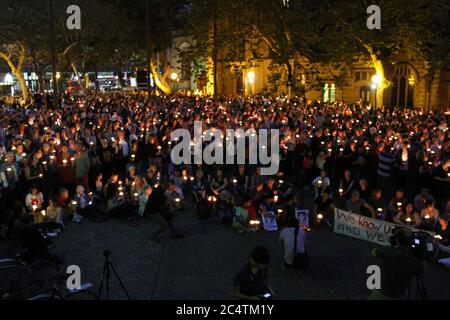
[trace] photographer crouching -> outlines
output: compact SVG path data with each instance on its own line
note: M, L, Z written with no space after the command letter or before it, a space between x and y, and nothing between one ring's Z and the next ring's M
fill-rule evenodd
M415 277L418 280L425 270L425 266L420 256L414 253L411 249L415 247L414 241L418 239L412 239L411 234L408 230L402 229L395 229L391 240L391 246L376 248L372 251L372 255L381 259L381 289L372 291L369 297L370 300L405 300L409 298L409 289L411 280ZM421 287L417 289L423 289L423 283L420 283Z

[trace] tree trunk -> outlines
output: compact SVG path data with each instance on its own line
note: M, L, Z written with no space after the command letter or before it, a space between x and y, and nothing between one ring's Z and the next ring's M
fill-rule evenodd
M74 73L76 78L77 78L77 81L79 84L81 88L81 84L78 70L75 63L74 62L70 62L70 64Z
M386 87L386 83L384 75L384 68L383 63L378 57L371 46L363 43L360 39L357 38L370 54L370 57L376 71L376 74L380 77L381 81L377 88L376 95L377 105L382 106L383 104L384 90Z
M33 64L36 75L37 74L39 86L39 92L42 94L44 94L45 90L45 86L44 73L42 69L43 68L40 68L35 55L33 55Z
M19 82L21 87L22 93L22 97L25 103L26 102L29 100L29 94L25 79L23 77L21 70L14 69L13 74L15 75Z
M162 77L158 73L156 65L152 57L150 64L150 68L155 84L164 94L169 95L173 92L172 91L166 79L167 79L167 75L170 70L170 68L168 69Z
M26 55L26 51L25 47L21 46L20 45L19 61L17 65L18 66L15 66L10 55L6 54L5 53L0 51L0 58L2 58L7 63L10 68L11 72L15 75L21 87L22 93L22 97L25 103L27 102L29 98L29 94L27 86L22 74L22 71L23 65L25 61Z

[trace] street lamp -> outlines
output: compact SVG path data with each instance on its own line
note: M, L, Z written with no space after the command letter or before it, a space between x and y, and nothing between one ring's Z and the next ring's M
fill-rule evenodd
M178 79L178 74L174 72L174 73L171 74L171 80L173 81L177 81Z
M372 89L374 89L375 95L375 108L377 108L377 90L382 81L382 79L381 75L377 74L375 74L372 78Z
M57 72L55 77L56 79L56 92L59 92L59 81L61 77L61 73L59 72Z
M253 95L253 86L255 82L255 73L253 71L249 71L247 74L248 82L249 82L251 91L250 94Z

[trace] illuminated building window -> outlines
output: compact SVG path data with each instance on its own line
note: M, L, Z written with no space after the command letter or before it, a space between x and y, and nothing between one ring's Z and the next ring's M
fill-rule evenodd
M335 98L336 96L336 88L334 82L331 86L330 91L330 102L333 103L337 100Z
M325 103L329 101L329 88L328 84L325 84L324 89L324 95L323 100Z
M336 88L334 83L330 86L329 84L325 84L324 88L323 97L323 101L325 102L329 102L334 103L336 100Z

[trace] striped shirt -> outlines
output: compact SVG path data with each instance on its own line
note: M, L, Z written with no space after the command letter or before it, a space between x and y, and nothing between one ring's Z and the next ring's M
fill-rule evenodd
M378 171L377 172L379 176L386 177L390 177L391 175L391 169L392 165L395 161L395 157L391 154L389 153L383 152L379 154L378 165Z

